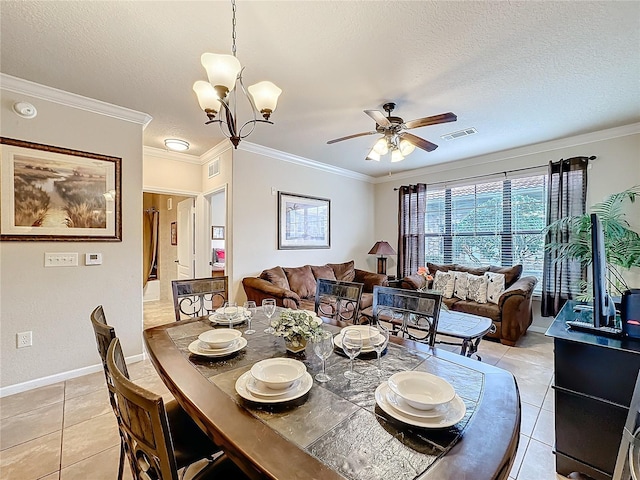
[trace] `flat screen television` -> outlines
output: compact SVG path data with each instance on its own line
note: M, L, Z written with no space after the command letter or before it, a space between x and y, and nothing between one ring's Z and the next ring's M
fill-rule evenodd
M593 300L593 319L595 327L608 326L614 326L615 322L615 305L612 299L607 292L607 265L603 231L602 226L596 214L591 214L591 240Z

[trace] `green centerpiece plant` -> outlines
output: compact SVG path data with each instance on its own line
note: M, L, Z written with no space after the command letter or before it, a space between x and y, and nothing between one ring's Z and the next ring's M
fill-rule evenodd
M623 275L625 271L635 267L640 267L640 235L632 229L626 218L625 208L627 203L633 203L640 194L640 184L621 192L612 194L602 202L594 204L591 208L591 213L597 214L603 229L605 250L607 265L607 291L614 296L618 296L625 290L630 288ZM566 259L579 261L583 267L588 267L591 263L591 231L590 214L561 218L546 227L545 233L549 232L558 235L562 232L568 232L568 240L548 243L544 248L556 254L556 262ZM581 281L577 287L581 292L577 299L587 301L592 300L591 281Z
M279 316L271 321L271 326L274 330L273 335L284 338L288 350L296 353L304 349L308 340L315 338L322 330L322 320L315 313L303 310L284 309Z

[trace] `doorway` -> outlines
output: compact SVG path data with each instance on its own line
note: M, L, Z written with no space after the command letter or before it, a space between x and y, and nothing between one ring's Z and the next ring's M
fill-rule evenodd
M228 233L226 222L226 190L222 189L214 192L208 197L210 208L211 232L211 277L227 275L227 252L226 245L229 232Z

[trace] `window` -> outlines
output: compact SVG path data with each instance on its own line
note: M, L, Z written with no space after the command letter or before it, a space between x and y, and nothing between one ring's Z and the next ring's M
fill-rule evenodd
M425 261L436 263L458 263L466 265L489 265L509 266L522 263L524 275L532 275L538 278L537 291L541 286L543 263L544 237L541 233L546 221L546 174L527 177L452 187L427 186L425 223Z

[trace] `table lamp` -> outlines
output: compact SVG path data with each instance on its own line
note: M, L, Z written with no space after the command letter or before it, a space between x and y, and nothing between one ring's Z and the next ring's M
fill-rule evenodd
M385 255L396 255L396 253L390 245L385 241L377 241L374 245L368 253L368 254L372 254L379 255L377 265L377 274L386 274L386 259Z

